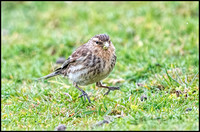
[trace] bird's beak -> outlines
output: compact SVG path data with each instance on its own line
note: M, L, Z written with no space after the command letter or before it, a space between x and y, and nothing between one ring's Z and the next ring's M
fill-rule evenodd
M107 50L109 46L109 43L107 42L105 42L103 48L103 49Z

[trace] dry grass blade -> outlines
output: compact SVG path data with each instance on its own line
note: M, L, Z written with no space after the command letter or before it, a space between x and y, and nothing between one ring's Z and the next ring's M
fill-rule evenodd
M181 82L183 84L184 84L182 80L178 74L176 69L175 67L175 72L178 78Z
M199 72L200 71L198 71L190 83L189 86L192 84L196 77Z

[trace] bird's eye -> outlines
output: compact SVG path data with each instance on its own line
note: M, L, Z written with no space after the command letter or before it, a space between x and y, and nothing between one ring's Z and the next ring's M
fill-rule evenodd
M100 45L104 43L97 41L96 40L96 44Z

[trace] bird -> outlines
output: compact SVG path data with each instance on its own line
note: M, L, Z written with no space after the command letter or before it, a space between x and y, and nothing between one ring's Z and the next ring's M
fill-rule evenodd
M73 82L73 84L76 88L82 92L82 93L79 97L79 98L83 96L85 101L87 97L89 103L91 103L91 101L87 93L78 86L85 86L91 84L96 83L96 86L99 87L108 89L108 91L103 95L108 95L111 90L113 91L116 90L120 90L120 88L118 87L110 86L106 86L102 84L102 80L104 79L110 74L114 67L117 59L115 52L115 48L110 39L109 35L105 34L97 34L90 39L84 44L77 48L60 67L56 69L51 73L45 76L38 79L39 80L43 79L47 79L55 76L60 75L66 76L69 80Z

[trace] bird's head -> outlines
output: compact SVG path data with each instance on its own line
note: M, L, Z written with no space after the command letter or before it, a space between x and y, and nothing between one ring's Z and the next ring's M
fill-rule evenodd
M100 35L95 35L95 36L91 38L90 42L91 42L93 46L98 47L96 46L103 48L105 50L106 50L110 47L112 43L108 35L104 34L98 34Z

